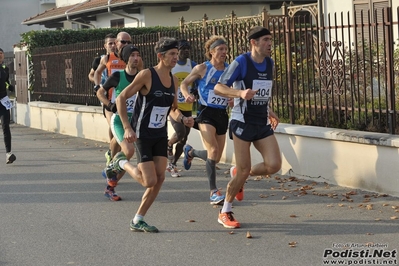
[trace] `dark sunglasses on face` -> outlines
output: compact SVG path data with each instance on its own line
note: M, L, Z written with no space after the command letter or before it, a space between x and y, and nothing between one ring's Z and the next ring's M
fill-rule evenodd
M120 43L125 44L131 44L132 42L128 40L120 40Z

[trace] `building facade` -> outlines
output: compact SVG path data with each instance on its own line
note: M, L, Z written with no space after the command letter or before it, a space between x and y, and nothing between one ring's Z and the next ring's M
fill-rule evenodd
M48 9L55 7L55 0L6 0L1 1L0 16L0 33L1 37L0 46L4 51L9 52L13 51L13 46L21 41L21 34L28 31L45 29L45 27L37 24L30 26L21 24L22 21L30 17L43 12Z

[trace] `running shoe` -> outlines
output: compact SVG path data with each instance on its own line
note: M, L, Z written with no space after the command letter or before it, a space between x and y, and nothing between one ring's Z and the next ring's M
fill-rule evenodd
M6 153L6 164L10 164L14 162L16 160L16 156L14 154L10 153Z
M193 158L189 155L189 151L193 149L193 147L188 144L187 143L184 147L183 152L184 150L184 159L183 164L185 169L188 170L189 170L191 166L191 162Z
M168 163L168 165L166 169L168 172L171 172L173 168L173 164L172 163Z
M111 154L111 150L108 150L105 154L106 161L106 165L109 165L110 161L111 163L112 158Z
M173 150L173 146L169 146L168 144L167 149L167 156L169 161L173 161L174 157Z
M123 172L125 170L120 167L119 162L122 160L127 160L127 159L123 152L118 152L114 157L112 161L113 169L116 170L117 173Z
M143 232L156 233L160 231L154 226L151 226L146 223L146 222L142 220L135 224L134 224L132 220L130 223L130 230L132 231Z
M228 212L222 213L220 209L220 211L218 217L218 222L221 224L226 228L232 228L230 229L236 228L240 228L240 224L233 216L233 212Z
M236 193L235 199L238 201L242 201L244 198L244 186L242 186L237 194ZM230 169L230 175L232 179L236 174L237 171L236 166L232 166Z
M169 163L167 168L166 169L167 171L171 173L171 177L179 177L181 176L177 168L177 166L171 163Z
M118 182L117 178L117 174L111 167L107 166L102 172L102 176L107 180L107 183L109 186L116 187Z
M210 197L210 204L213 205L217 205L223 203L223 202L225 198L225 196L221 194L222 193L218 190L214 190L212 193L212 195Z
M171 177L181 177L181 176L178 170L176 165L172 165L173 167L170 173L171 173Z
M116 194L115 189L114 187L108 185L105 190L104 195L112 201L120 201L121 199L121 197Z

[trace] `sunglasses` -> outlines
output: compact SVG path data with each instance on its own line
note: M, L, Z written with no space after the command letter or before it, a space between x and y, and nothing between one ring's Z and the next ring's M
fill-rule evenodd
M120 43L125 44L131 44L132 42L128 40L120 40Z

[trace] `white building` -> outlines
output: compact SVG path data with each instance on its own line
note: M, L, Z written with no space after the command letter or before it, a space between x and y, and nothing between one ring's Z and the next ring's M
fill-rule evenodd
M119 27L134 27L169 26L178 26L180 17L184 17L185 21L192 21L201 20L205 13L210 20L222 18L234 11L237 16L248 16L260 14L264 7L272 14L278 15L281 14L281 6L284 1L276 1L254 0L249 1L237 0L221 0L217 1L201 0L172 0L168 1L162 0L56 0L56 8L41 13L36 15L32 14L29 19L23 21L23 25L34 25L39 24L51 28L74 28L89 27L96 28ZM315 0L300 0L294 2L297 4L315 2Z
M361 24L361 20L363 17L363 23L368 24L369 11L370 13L370 23L381 23L383 18L382 14L382 10L388 7L392 7L392 20L398 22L398 12L399 0L337 0L333 1L323 0L318 0L319 6L321 6L324 11L324 25L328 25L328 14L330 14L330 19L333 23L335 14L337 17L337 25L349 25L354 24L355 20L354 15L356 11L356 24ZM377 26L377 30L373 29L370 33L366 28L364 32L364 36L371 35L371 41L376 42L377 38L379 43L384 42L383 35L383 26ZM348 43L348 31L345 31L344 37L346 46L351 45L353 46L355 38L353 32L351 36L351 44ZM397 26L393 33L395 42L397 42L398 36ZM342 34L338 33L335 39L339 40L343 39ZM335 33L331 32L333 38Z
M21 41L21 34L28 31L35 30L46 29L42 26L38 25L29 26L20 24L22 21L29 17L33 14L40 13L50 8L55 7L55 0L1 0L0 15L0 34L1 38L0 43L0 47L6 52L13 51L13 46Z

